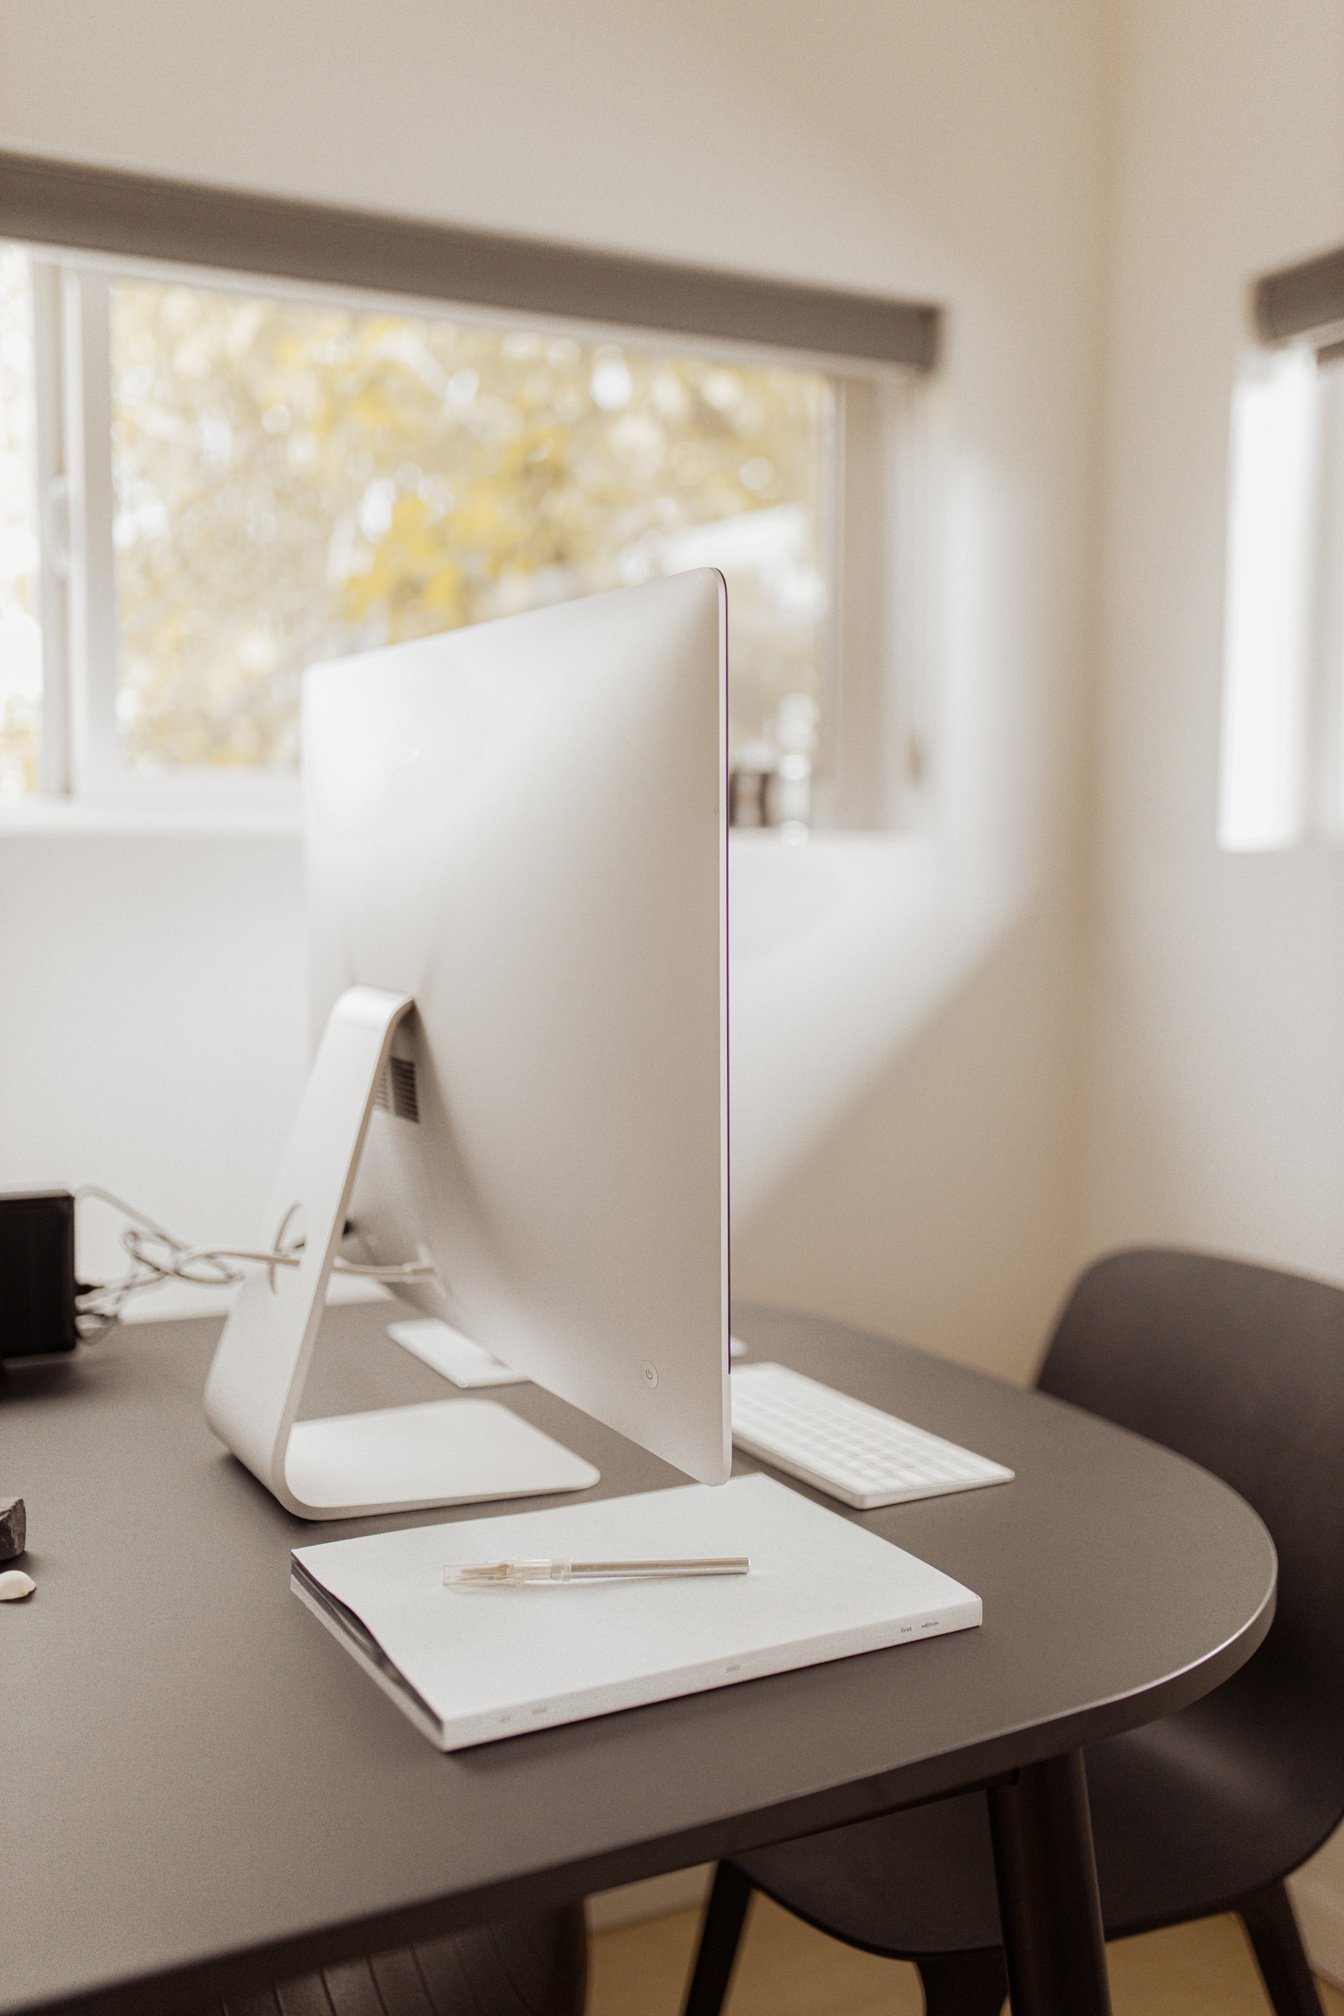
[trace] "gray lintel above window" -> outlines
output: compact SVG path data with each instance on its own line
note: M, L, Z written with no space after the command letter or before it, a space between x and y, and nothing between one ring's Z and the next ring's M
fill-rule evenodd
M1344 334L1344 246L1313 259L1262 277L1253 288L1253 311L1256 330L1262 341L1271 344L1314 338L1325 348Z
M733 341L832 359L931 369L938 357L941 315L933 305L452 227L406 217L298 201L0 152L0 236L55 248L332 285L603 325Z

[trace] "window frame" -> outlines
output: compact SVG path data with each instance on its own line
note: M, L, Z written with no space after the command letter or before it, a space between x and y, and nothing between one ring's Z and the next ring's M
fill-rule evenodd
M1220 850L1230 854L1277 852L1314 843L1344 845L1344 245L1253 280L1247 297L1247 338L1233 378L1229 440L1216 834ZM1306 386L1309 406L1293 467L1281 472L1271 504L1278 529L1296 532L1295 549L1276 557L1275 587L1279 633L1270 649L1254 650L1241 602L1254 603L1262 586L1239 543L1241 514L1258 487L1248 474L1242 407L1280 374L1290 403L1294 375ZM1292 426L1291 404L1282 425Z

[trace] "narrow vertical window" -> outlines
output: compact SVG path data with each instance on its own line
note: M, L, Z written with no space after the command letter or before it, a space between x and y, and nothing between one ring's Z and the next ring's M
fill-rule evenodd
M1223 737L1218 831L1222 846L1238 851L1291 845L1302 837L1308 824L1317 476L1317 391L1315 358L1310 350L1291 350L1253 359L1236 387L1232 411L1224 669Z

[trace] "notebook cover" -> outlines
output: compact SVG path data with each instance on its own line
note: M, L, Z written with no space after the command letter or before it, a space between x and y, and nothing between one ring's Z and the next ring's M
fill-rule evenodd
M639 1495L388 1532L294 1549L292 1588L438 1748L451 1750L980 1624L981 1599L925 1562L768 1477L750 1474L718 1487L692 1485ZM523 1558L581 1559L742 1555L751 1556L751 1573L733 1577L530 1586L516 1589L446 1587L441 1578L445 1563Z

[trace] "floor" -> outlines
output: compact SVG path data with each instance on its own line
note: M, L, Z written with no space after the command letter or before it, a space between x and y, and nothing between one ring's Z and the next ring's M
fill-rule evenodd
M725 2016L921 2016L922 2002L913 1968L850 1950L809 1929L763 1899L755 1899ZM1268 2009L1253 1961L1236 1920L1222 1918L1119 1943L1108 1949L1115 2016L1267 2016ZM698 1924L697 1913L685 1911L601 1933L594 1939L588 2016L677 2016ZM1322 1985L1326 2016L1344 2016L1344 1991Z

